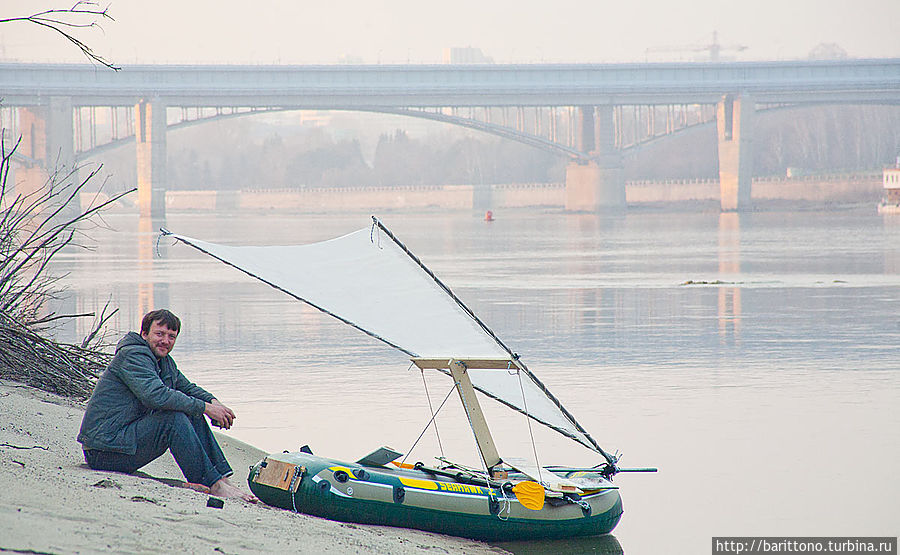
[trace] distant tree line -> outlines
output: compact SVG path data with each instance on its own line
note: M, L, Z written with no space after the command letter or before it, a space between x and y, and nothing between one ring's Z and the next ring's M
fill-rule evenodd
M835 171L880 170L883 165L892 163L900 153L900 110L896 107L866 106L820 106L791 110L778 110L761 115L758 127L760 139L754 162L757 174L764 175L782 173L787 166L801 168L812 172Z
M327 127L299 128L265 126L246 118L199 126L168 135L168 185L170 189L236 189L527 183L563 183L567 159L526 145L488 135L452 130L416 138L400 130L380 136L373 147L364 148L356 137L334 136ZM760 176L784 175L789 167L808 173L877 171L900 155L900 107L867 106L818 106L765 111L758 113L754 138L754 174ZM716 128L707 126L644 147L625 157L625 179L717 178ZM122 188L133 185L134 163L127 151L119 162L106 161L107 168L114 168Z
M892 164L900 153L900 108L884 106L813 106L794 108L781 108L758 112L755 122L753 168L754 176L785 175L788 168L794 168L810 174L868 171L879 171L884 165ZM692 131L684 132L683 136L659 142L639 150L636 154L626 157L625 166L626 179L694 178L718 178L716 130L712 125Z
M335 138L324 128L305 129L289 138L276 131L257 142L247 141L252 122L241 122L240 128L248 133L234 132L223 133L197 141L187 137L183 146L172 148L175 138L169 140L168 174L170 187L174 189L218 188L223 189L386 186L559 181L563 176L565 161L554 154L486 135L479 138L458 134L413 138L401 130L380 136L368 162L358 139Z

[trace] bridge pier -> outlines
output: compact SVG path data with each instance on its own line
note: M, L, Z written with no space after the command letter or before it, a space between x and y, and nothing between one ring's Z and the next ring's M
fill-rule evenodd
M576 148L583 152L594 152L597 148L595 134L594 106L581 106L577 108L576 122Z
M68 176L73 179L77 179L74 151L72 106L71 99L67 97L50 97L48 104L19 109L19 127L22 138L18 152L36 161L34 165L18 168L13 181L16 194L28 194L38 190L46 184L52 174L57 174L60 178Z
M570 162L566 169L566 182L565 207L566 211L593 212L608 210L617 211L625 208L625 196L623 170L621 166L605 165L599 161L591 161L586 163Z
M753 122L755 114L755 106L753 100L747 95L725 95L717 107L718 156L721 211L726 212L748 210L751 205L751 192L753 145Z
M136 163L137 171L138 200L141 217L147 217L156 220L165 218L166 168L166 105L158 99L142 100L137 103L134 110L135 118Z
M625 209L626 205L623 165L621 153L615 147L614 107L610 105L603 105L595 107L580 107L578 137L580 151L591 152L594 156L590 162L570 162L566 169L566 186L565 209L569 211L582 211L593 212L609 210L616 211Z

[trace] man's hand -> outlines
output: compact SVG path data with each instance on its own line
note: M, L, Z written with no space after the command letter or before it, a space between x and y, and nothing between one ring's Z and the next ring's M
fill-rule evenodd
M204 414L208 416L214 425L228 430L232 425L235 415L233 411L214 398L212 401L206 403L205 407Z

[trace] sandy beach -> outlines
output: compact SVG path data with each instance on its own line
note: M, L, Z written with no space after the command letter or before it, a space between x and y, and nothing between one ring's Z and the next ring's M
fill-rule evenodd
M479 542L413 530L341 523L229 498L222 509L206 507L209 496L179 486L184 479L169 452L134 475L94 471L85 466L80 446L75 440L83 414L82 404L5 380L0 387L0 552L29 553L84 553L107 552L140 553L244 553L269 552L330 553L468 553L502 553L506 551ZM247 491L246 470L266 453L219 433L220 442L235 472L234 482Z

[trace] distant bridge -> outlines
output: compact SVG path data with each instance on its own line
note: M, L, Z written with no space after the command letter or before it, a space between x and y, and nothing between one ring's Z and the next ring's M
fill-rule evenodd
M665 110L665 132L674 131L673 121L686 115L671 108L707 104L707 120L714 115L719 127L719 158L723 210L741 209L749 203L750 173L748 153L753 116L757 105L827 103L900 104L900 59L863 60L631 64L284 66L130 66L118 72L90 65L0 64L0 94L5 108L18 108L16 121L24 138L21 155L47 165L56 159L75 159L75 135L81 140L80 117L72 118L72 111L96 107L128 107L126 119L136 135L141 204L149 213L164 210L156 192L164 191L166 108L335 109L397 113L463 125L561 152L576 160L567 174L567 207L578 211L625 205L620 150L626 142L622 106L646 107L646 122L634 115L632 142L639 142L637 128L646 124L655 135L658 106ZM462 117L451 112L463 108L516 109L515 126ZM571 116L562 131L553 110L567 110ZM531 110L532 129L527 131L524 110ZM549 136L538 135L539 127Z
M468 65L260 66L226 65L135 65L116 72L96 65L0 64L0 95L7 105L22 106L41 104L50 96L65 96L78 106L132 106L142 99L158 98L170 106L290 107L300 109L350 109L362 107L547 106L687 104L715 104L727 93L751 95L760 103L853 102L900 103L900 59L697 63Z

